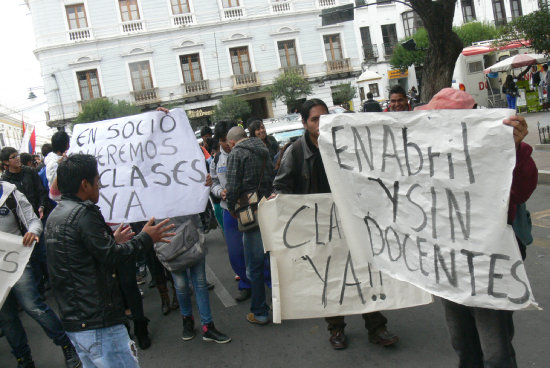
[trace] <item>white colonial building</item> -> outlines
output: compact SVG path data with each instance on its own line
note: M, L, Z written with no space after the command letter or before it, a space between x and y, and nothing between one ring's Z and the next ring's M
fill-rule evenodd
M265 118L286 114L286 106L279 101L273 101L270 94L263 89L286 69L297 70L310 80L314 88L312 97L322 98L330 107L333 87L345 83L355 84L356 77L360 75L363 57L353 21L322 27L319 15L324 8L351 2L339 0L54 0L26 0L32 15L36 39L35 54L40 63L51 123L65 123L76 117L85 102L100 97L129 101L148 109L164 104L175 103L182 104L197 125L203 123L223 95L238 94L250 102L254 115ZM361 103L357 97L353 103Z

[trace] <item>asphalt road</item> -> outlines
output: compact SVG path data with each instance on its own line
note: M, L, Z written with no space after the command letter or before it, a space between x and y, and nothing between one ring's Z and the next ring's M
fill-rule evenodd
M233 341L224 345L202 341L199 334L194 340L184 342L181 338L181 318L176 311L164 317L160 312L160 300L156 289L143 288L145 313L151 321L150 328L153 344L148 350L138 352L141 366L145 368L174 367L297 367L301 368L343 366L433 368L456 367L457 359L451 347L443 315L443 310L439 300L430 305L402 310L383 312L389 319L389 329L399 335L401 340L395 347L385 348L370 344L360 316L347 317L346 333L350 343L348 349L341 351L331 350L324 320L316 319L284 321L279 325L258 326L250 324L244 319L249 307L248 302L236 304L227 295L236 293L238 287L228 261L225 245L220 230L213 230L207 236L208 251L207 264L212 271L208 278L217 284L211 295L211 302L214 320L218 329L232 337ZM514 340L519 367L550 367L549 331L550 319L550 290L548 284L550 265L550 186L540 185L528 203L534 222L534 243L528 249L526 268L534 294L540 306L548 309L540 311L524 311L515 313L516 336ZM61 349L51 343L39 326L25 314L21 314L28 335L36 366L40 368L64 367ZM16 366L5 338L0 338L0 368ZM56 306L51 296L48 300L51 306Z

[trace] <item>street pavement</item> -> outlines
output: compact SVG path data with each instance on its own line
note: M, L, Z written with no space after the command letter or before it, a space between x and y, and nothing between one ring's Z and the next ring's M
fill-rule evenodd
M151 321L149 327L153 343L149 349L138 352L142 368L179 367L266 367L298 367L302 368L339 366L428 368L457 367L457 358L451 346L440 301L436 298L435 302L426 306L384 312L389 321L388 328L400 337L400 342L394 347L385 348L369 343L361 316L346 317L346 333L350 343L348 349L341 351L332 350L328 342L326 323L321 319L291 320L265 326L252 325L246 321L245 316L249 309L249 302L235 303L230 296L237 293L237 284L229 264L226 247L220 229L210 231L206 238L209 251L207 261L209 281L217 285L210 295L213 317L217 328L232 337L232 342L223 345L203 341L199 333L195 339L186 342L181 339L181 318L177 310L165 317L160 313L160 300L157 290L143 285L145 314ZM514 341L519 367L535 367L546 368L550 366L549 332L550 320L550 289L548 285L550 261L550 185L541 184L526 205L532 213L534 243L528 247L528 254L525 264L535 297L543 311L522 311L514 314L516 333ZM35 322L23 313L21 315L27 334L37 368L64 367L61 348L55 347ZM550 121L550 112L527 115L531 135L528 144L539 143L536 131L536 120ZM0 338L0 368L17 366L5 338ZM550 165L549 156L545 155L537 159L537 166ZM48 293L48 303L56 309L54 298ZM198 311L193 312L198 320Z

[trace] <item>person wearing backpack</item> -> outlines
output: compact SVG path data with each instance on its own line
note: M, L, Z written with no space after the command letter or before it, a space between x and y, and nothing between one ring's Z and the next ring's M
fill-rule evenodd
M32 357L25 330L19 317L18 308L18 303L27 314L40 324L47 335L56 345L61 346L65 359L66 367L80 367L81 363L74 348L67 335L58 317L39 295L31 265L27 263L22 275L10 291L0 311L0 328L4 334L20 367L31 368L35 366ZM37 242L42 231L42 225L35 213L32 206L25 196L13 184L0 180L0 231L23 236L23 246L30 247Z

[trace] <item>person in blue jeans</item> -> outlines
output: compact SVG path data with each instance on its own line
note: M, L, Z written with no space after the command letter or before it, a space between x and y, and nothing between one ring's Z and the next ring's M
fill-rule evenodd
M181 268L171 272L174 283L182 317L183 327L182 339L185 341L191 340L195 337L194 320L192 310L190 281L192 283L199 312L204 341L213 341L217 343L227 343L231 341L229 337L217 330L212 319L207 281L206 282L205 261L205 256L199 262L190 267ZM202 237L197 233L201 223L198 214L190 218L190 226L196 233L198 241L202 242ZM175 218L174 221L178 222L182 218ZM187 221L184 216L182 221Z
M8 295L5 302L0 310L0 327L6 338L18 363L18 367L34 367L33 361L26 333L19 317L18 308L18 303L29 316L39 323L47 335L56 345L61 346L65 357L66 367L80 367L81 363L73 346L62 325L61 321L40 295L31 264L27 263L21 277L15 284ZM42 231L42 224L34 212L31 205L23 194L16 189L15 185L5 182L0 182L0 231L23 236L23 246L31 246L37 242Z
M503 93L506 94L507 100L508 108L516 110L516 104L518 93L518 89L512 75L508 75L502 88Z
M255 192L260 199L271 194L273 178L273 170L272 159L265 144L257 137L248 138L243 128L238 126L230 129L226 136L231 148L231 152L228 157L227 168L226 198L229 211L233 217L237 217L236 213L238 200L244 196ZM269 323L269 308L266 301L264 270L265 258L263 245L259 227L251 229L243 233L243 240L246 265L246 273L251 285L251 312L246 315L247 322L263 325Z

